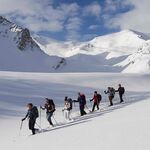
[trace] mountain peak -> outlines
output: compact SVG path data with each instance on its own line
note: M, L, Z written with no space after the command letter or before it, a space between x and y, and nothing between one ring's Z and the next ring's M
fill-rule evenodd
M5 18L1 16L0 17L0 26L3 27L4 30L4 28L7 29L7 27L10 31L15 32L19 32L20 30L20 33L23 29L23 28L19 26L14 23L13 23Z
M17 47L21 50L37 48L39 48L39 47L34 41L30 35L30 31L26 28L25 29L19 26L14 23L11 22L5 18L1 16L0 17L0 34L2 39L2 37L4 38L8 38L6 39L11 41L13 40L16 44Z
M12 23L9 21L5 18L1 16L0 17L0 24L5 23Z
M150 39L150 35L147 33L142 33L142 32L130 29L126 29L121 31L120 32L120 33L127 34L132 34L138 37L139 38L140 38L146 41Z

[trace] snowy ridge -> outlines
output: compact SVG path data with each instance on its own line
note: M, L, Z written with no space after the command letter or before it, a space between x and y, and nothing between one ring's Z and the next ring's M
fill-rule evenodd
M91 71L98 72L121 72L126 73L124 72L131 73L149 73L149 62L150 58L148 54L145 54L144 57L140 58L140 60L144 62L139 65L137 62L133 67L134 69L131 68L129 64L133 63L132 56L136 59L135 55L139 54L139 50L144 51L144 49L149 49L149 44L148 46L147 44L150 38L150 36L147 34L131 30L124 30L117 33L113 33L108 35L97 37L90 41L77 43L78 42L60 42L52 40L48 40L48 38L45 39L41 37L41 44L40 42L40 38L36 38L37 43L39 43L39 45L43 51L49 55L60 56L65 58L65 66L61 67L56 70L58 72L93 72ZM143 45L147 45L143 50ZM144 53L145 52L140 52L140 53ZM145 58L147 59L145 62Z
M54 55L64 57L68 57L79 54L94 55L100 54L105 52L109 52L110 53L110 57L109 55L108 58L131 54L134 52L136 52L139 47L140 46L146 41L149 39L150 39L150 37L141 33L130 30L124 30L120 32L107 35L94 38L93 40L86 42L79 43L75 42L61 42L50 40L49 43L47 38L46 41L43 45L44 45L43 50L50 55ZM40 39L37 38L37 42L40 42ZM117 54L115 55L111 54L113 53Z

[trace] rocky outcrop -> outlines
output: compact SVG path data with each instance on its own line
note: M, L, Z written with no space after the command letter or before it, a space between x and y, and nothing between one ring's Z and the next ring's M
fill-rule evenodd
M26 28L24 29L17 25L9 21L5 18L1 16L0 17L0 28L1 26L0 30L0 34L2 34L2 37L7 38L11 35L11 39L12 37L16 44L16 46L17 46L19 50L24 50L28 49L33 50L33 48L37 48L41 49L39 47L32 38L30 34L30 31Z
M59 69L60 68L65 65L66 65L66 59L64 58L62 58L58 63L57 65L53 67L55 70Z
M21 50L25 50L27 46L30 46L30 48L34 49L32 48L37 47L39 46L35 43L30 35L30 31L26 28L24 29L22 29L18 44L18 48Z

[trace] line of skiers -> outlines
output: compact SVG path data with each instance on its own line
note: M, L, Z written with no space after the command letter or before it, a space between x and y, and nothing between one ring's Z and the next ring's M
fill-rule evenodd
M73 103L79 103L79 108L81 116L85 115L87 114L85 110L85 108L88 108L86 104L86 96L83 94L79 92L77 100L73 100L70 98L69 98L66 96L64 100L64 107L62 111L64 112L64 118L68 121L72 120L70 116L72 108L73 108ZM22 119L22 123L27 117L29 120L29 128L32 132L33 136L35 134L37 129L35 129L36 120L39 116L38 108L31 103L30 103L28 104L27 105L28 111L25 117L25 118ZM44 106L40 106L40 109L45 110L46 110L46 114L47 120L52 128L54 125L52 121L52 117L54 112L56 111L54 101L51 99L47 98L46 97ZM121 86L121 84L117 85L119 86L117 90L116 90L112 87L108 87L108 88L104 93L108 95L108 97L110 104L109 106L113 106L113 100L116 92L120 93L119 94L120 99L120 103L124 102L123 101L123 96L125 92L125 88ZM101 93L100 95L96 90L93 97L90 101L91 102L93 102L92 112L96 111L95 110L95 108L96 106L98 111L99 110L99 106L102 99Z

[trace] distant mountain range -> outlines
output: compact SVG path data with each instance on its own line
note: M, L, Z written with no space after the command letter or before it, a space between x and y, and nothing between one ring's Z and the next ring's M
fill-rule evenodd
M84 42L74 42L70 41L64 42L54 40L46 37L38 36L31 36L29 29L24 29L2 17L0 17L0 70L5 71L18 71L41 72L112 72L135 73L150 73L150 35L131 30L124 30L117 33L97 37L90 41Z

